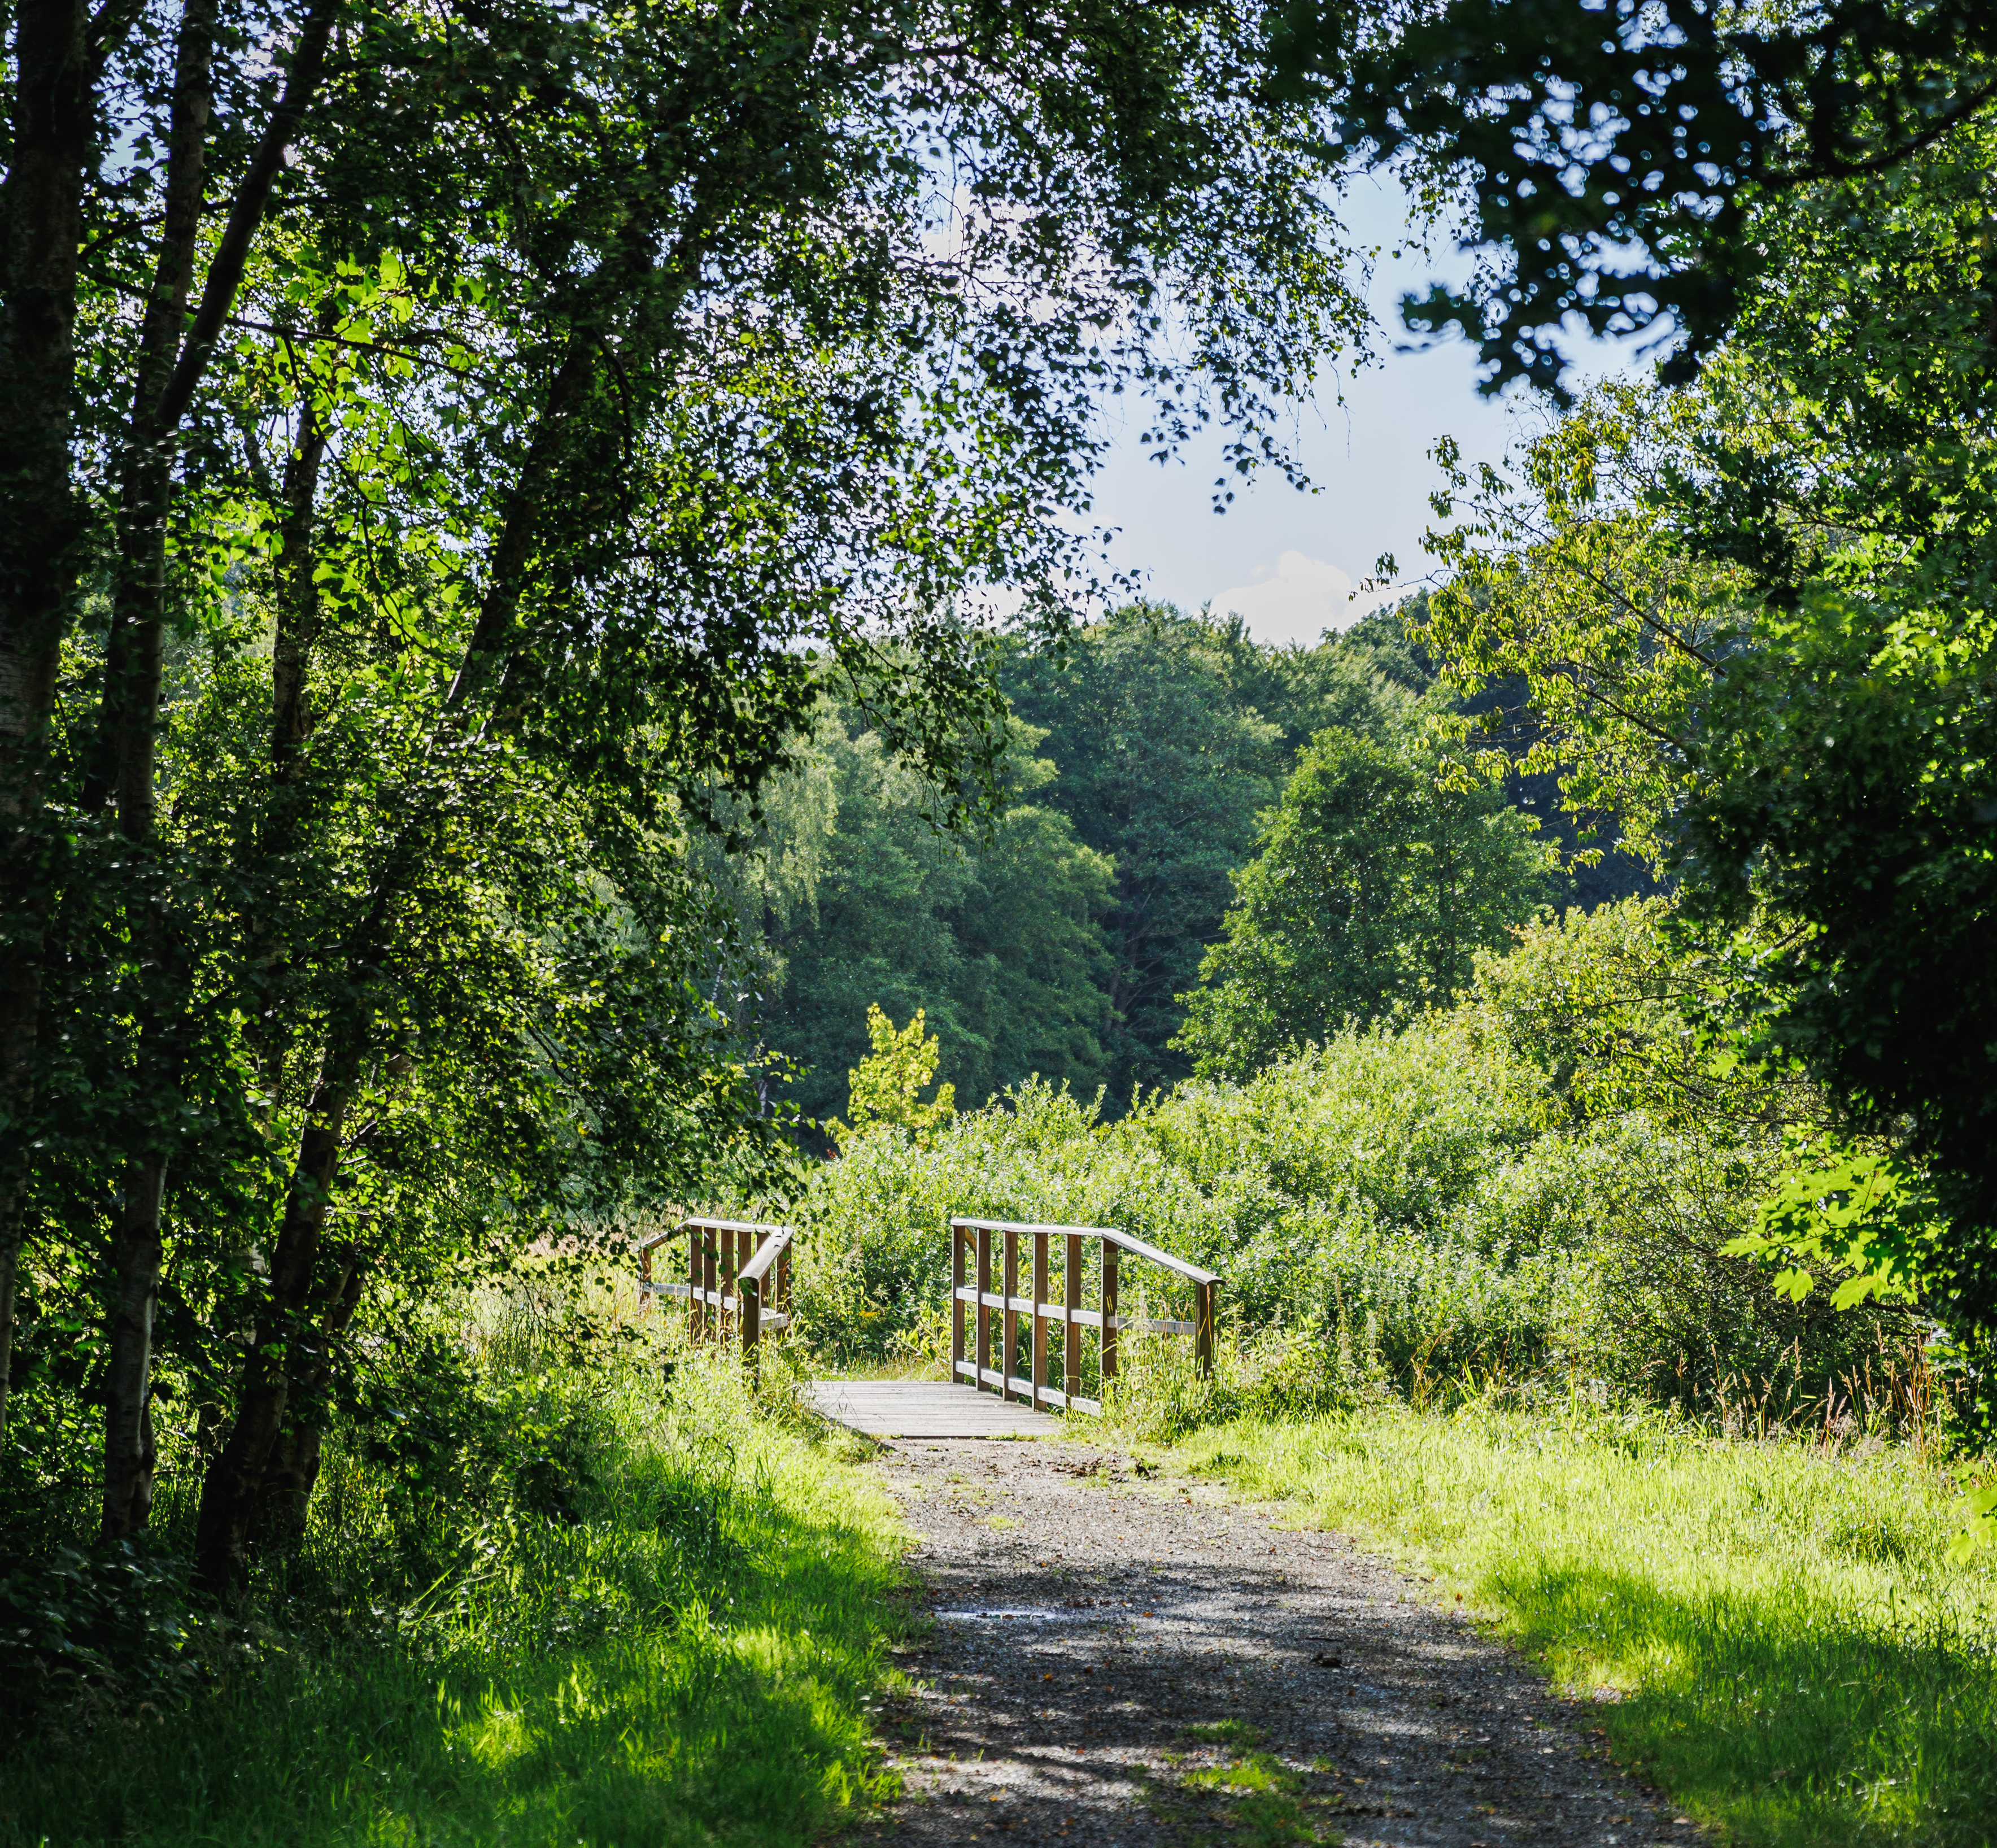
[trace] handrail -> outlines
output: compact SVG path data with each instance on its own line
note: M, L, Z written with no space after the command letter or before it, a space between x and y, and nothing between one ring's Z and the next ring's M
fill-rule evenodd
M790 1325L790 1253L795 1239L792 1228L759 1222L692 1216L638 1242L640 1291L648 1310L650 1296L666 1294L688 1299L689 1335L697 1341L710 1332L717 1343L725 1343L732 1326L746 1358L754 1360L762 1335L779 1332ZM653 1276L653 1254L658 1247L683 1236L689 1240L688 1279L685 1283L657 1282Z
M1105 1382L1116 1375L1118 1331L1126 1329L1192 1334L1200 1370L1212 1372L1218 1277L1117 1229L952 1217L947 1225L951 1249L952 1377L1039 1406L1100 1413L1100 1402L1081 1396L1081 1329L1096 1332L1099 1374ZM1122 1250L1155 1263L1192 1283L1196 1312L1192 1321L1119 1315L1117 1256ZM1090 1237L1101 1243L1100 1309L1081 1308L1082 1242ZM1064 1239L1063 1302L1050 1301L1050 1239ZM1013 1374L1022 1319L1029 1319L1033 1360L1030 1379ZM1047 1385L1049 1325L1059 1329L1063 1388ZM1033 1243L1031 1295L1019 1295L1020 1239ZM1003 1276L996 1291L992 1275L995 1236L1002 1243ZM975 1284L967 1280L967 1250L974 1257ZM989 1366L995 1334L998 1337L998 1367ZM967 1332L973 1336L972 1352L967 1357Z
M790 1228L770 1228L771 1235L761 1246L748 1264L736 1271L738 1284L762 1281L773 1264L791 1247L794 1235Z
M1024 1234L1056 1233L1074 1234L1106 1240L1170 1270L1198 1284L1212 1284L1222 1281L1219 1274L1207 1271L1119 1229L1033 1222L1019 1222L957 1218L950 1223L971 1229Z

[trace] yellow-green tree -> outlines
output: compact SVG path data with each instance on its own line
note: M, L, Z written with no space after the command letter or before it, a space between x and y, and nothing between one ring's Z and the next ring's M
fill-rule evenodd
M919 1008L905 1028L898 1029L878 1004L870 1004L866 1026L872 1051L850 1071L849 1124L834 1126L842 1137L860 1133L873 1122L901 1124L922 1138L955 1114L954 1086L947 1082L938 1085L931 1101L923 1102L919 1095L934 1077L941 1050L936 1036L925 1035L925 1011Z

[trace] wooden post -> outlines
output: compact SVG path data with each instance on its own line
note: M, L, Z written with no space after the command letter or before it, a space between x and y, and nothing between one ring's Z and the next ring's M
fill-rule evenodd
M1033 1271L1032 1388L1031 1402L1038 1407L1047 1382L1047 1324L1045 1314L1049 1286L1048 1233L1043 1231L1035 1233Z
M1005 1304L1002 1313L1003 1355L999 1365L1002 1396L1009 1401L1018 1397L1011 1384L1017 1364L1017 1315L1012 1305L1018 1291L1018 1233L1009 1227L1003 1235L1003 1295Z
M705 1229L697 1226L690 1228L692 1249L691 1281L695 1291L693 1333L696 1340L706 1338L716 1323L713 1305L707 1301L705 1293L712 1291L715 1275L714 1257Z
M739 1287L734 1278L741 1270L735 1232L721 1234L721 1339L726 1346L729 1340L740 1340L743 1328L740 1302L735 1293Z
M1210 1377L1214 1368L1215 1336L1216 1284L1209 1281L1195 1284L1195 1357L1199 1373Z
M965 1284L964 1230L955 1219L948 1223L951 1254L951 1309L952 1345L950 1379L954 1384L961 1380L961 1366L965 1357L966 1308L959 1293Z
M712 1233L707 1232L707 1226L699 1226L693 1236L701 1248L701 1287L706 1294L701 1300L701 1332L710 1340L721 1339L721 1305L713 1300L718 1260Z
M753 1366L758 1361L761 1312L761 1283L753 1277L740 1283L740 1344L743 1363Z
M1067 1235L1064 1270L1064 1307L1069 1312L1062 1329L1064 1391L1071 1398L1079 1394L1081 1388L1080 1332L1073 1315L1081 1306L1082 1275L1082 1238L1078 1233Z
M777 1309L788 1317L790 1313L792 1246L787 1243L777 1260L774 1304Z
M1117 1331L1112 1324L1117 1312L1118 1281L1117 1271L1118 1247L1106 1237L1102 1240L1101 1310L1102 1322L1099 1347L1101 1376L1105 1388L1117 1373Z
M980 1227L977 1231L977 1292L974 1364L977 1369L976 1384L980 1390L988 1389L984 1375L988 1368L991 1332L991 1311L985 1298L991 1293L992 1235L988 1229Z

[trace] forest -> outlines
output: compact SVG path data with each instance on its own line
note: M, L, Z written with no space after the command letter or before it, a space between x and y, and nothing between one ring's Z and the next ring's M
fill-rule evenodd
M930 1584L879 1455L813 1412L815 1381L949 1377L952 1216L1116 1228L1225 1280L1216 1365L1145 1336L1076 1429L1152 1474L1334 1530L1471 1608L1688 1826L1740 1843L1988 1843L1997 1804L1997 19L1951 0L1829 0L1812 9L1519 0L1019 7L1006 0L686 0L595 11L527 0L14 0L7 10L0 426L0 1843L805 1843L912 1815L885 1713L917 1698ZM1406 341L1474 349L1485 391L1537 409L1501 467L1434 433L1423 560L1380 560L1377 582L1423 581L1299 646L1154 598L1116 564L1096 499L1112 416L1161 460L1219 445L1215 515L1257 482L1307 488L1296 405ZM795 1228L795 1313L751 1370L636 1293L636 1248L694 1213ZM1390 173L1429 237L1471 260L1381 322L1348 193ZM1337 1839L1283 1793L1331 1771L1255 1755L1240 1732L1212 1788L1241 1839ZM1161 1281L1137 1318L1192 1314Z
M1550 777L1496 767L1448 732L1473 713L1517 732L1525 698L1516 681L1463 699L1443 686L1416 633L1427 612L1426 596L1362 620L1310 650L1257 646L1240 624L1138 602L1066 635L1059 652L1009 643L995 667L1005 702L1003 815L992 833L939 832L930 786L888 754L857 709L827 698L798 764L772 784L747 852L708 846L711 876L730 900L736 952L709 983L751 1045L781 1056L791 1077L770 1087L810 1126L836 1119L845 1105L850 1071L867 1053L870 1005L900 1021L922 1010L940 1046L938 1074L961 1105L978 1105L1036 1075L1121 1115L1134 1098L1192 1077L1199 1053L1186 1032L1187 1004L1237 895L1231 877L1256 857L1263 824L1305 764L1324 759L1333 732L1430 767L1449 762L1478 780L1456 812L1425 820L1377 811L1367 819L1373 838L1340 838L1356 887L1397 883L1384 869L1414 843L1458 852L1488 836L1460 916L1437 888L1412 891L1378 925L1395 952L1355 941L1345 971L1326 968L1323 992L1285 999L1257 1058L1340 1026L1417 1011L1467 981L1475 950L1499 947L1542 906L1588 908L1654 885L1646 865L1611 848L1589 856ZM1358 812L1371 799L1358 765L1330 765L1323 801ZM1390 968L1402 952L1424 960L1420 973Z

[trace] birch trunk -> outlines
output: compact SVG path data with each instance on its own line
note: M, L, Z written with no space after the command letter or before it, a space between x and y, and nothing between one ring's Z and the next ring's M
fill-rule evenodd
M0 291L0 1429L4 1429L9 1393L26 1167L26 1121L33 1108L43 943L53 867L43 823L43 779L60 644L74 612L77 591L75 547L82 526L71 477L76 295L84 184L96 102L88 8L80 0L20 0L16 7L10 160L0 212L5 242Z
M150 1411L153 1326L162 1257L161 1213L166 1167L163 1153L134 1158L127 1164L115 1237L116 1292L111 1319L111 1355L107 1382L102 1535L107 1542L122 1539L147 1527L153 1497L157 1449Z
M119 827L140 882L128 907L133 948L151 978L139 1040L137 1145L127 1157L114 1243L116 1295L109 1332L102 1531L106 1541L122 1538L146 1526L152 1503L156 1452L150 1409L157 1283L161 1267L166 1151L156 1119L172 1108L181 1074L176 1057L178 963L159 907L147 902L156 800L157 718L161 684L167 520L174 438L159 419L160 401L178 360L195 271L212 105L211 71L217 0L191 0L183 13L177 47L164 212L153 285L142 325L119 518L119 566L99 746L104 782L115 788Z

